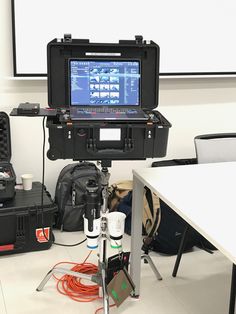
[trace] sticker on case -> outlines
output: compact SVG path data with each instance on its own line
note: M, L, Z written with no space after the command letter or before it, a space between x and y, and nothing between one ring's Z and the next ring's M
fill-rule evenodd
M42 228L36 229L36 237L38 242L41 243L47 242L49 241L50 231L50 227L44 227L46 228Z

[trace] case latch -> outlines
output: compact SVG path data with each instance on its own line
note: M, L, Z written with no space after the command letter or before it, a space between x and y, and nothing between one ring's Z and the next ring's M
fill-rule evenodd
M64 34L64 37L63 42L72 42L72 38L71 34Z
M135 35L135 40L136 44L143 44L143 36L141 35Z

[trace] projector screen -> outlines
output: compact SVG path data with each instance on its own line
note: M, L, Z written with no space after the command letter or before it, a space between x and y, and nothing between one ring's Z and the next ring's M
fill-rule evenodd
M69 33L73 38L88 39L92 42L111 43L117 42L121 39L134 39L134 35L142 35L145 40L152 40L160 46L160 75L164 76L199 75L236 75L236 42L235 38L236 22L235 14L236 10L236 0L230 0L150 0L146 1L136 0L120 0L115 2L110 0L93 0L89 1L73 0L12 0L14 76L37 76L46 75L47 70L46 59L47 61L46 49L47 43L55 38L63 38L64 34Z

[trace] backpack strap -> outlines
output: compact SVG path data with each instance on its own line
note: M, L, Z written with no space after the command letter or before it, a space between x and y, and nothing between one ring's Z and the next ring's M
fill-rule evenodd
M151 243L154 235L156 234L161 222L161 211L159 199L156 195L156 194L151 192L151 190L147 187L145 187L144 198L144 213L143 222L146 234L146 236L143 241L142 251L148 252L149 248L149 246Z
M144 194L143 201L144 205L143 216L143 224L146 235L150 234L151 230L154 234L155 230L153 232L152 230L154 225L156 229L160 225L160 220L157 226L155 222L159 220L159 213L160 203L159 199L156 195L156 194L152 192L149 188L145 186L144 189Z

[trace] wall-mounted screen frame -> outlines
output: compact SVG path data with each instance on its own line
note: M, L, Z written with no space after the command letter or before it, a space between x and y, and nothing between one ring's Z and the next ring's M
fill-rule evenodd
M121 1L113 11L108 0L94 1L92 11L90 2L80 2L76 0L59 1L55 0L12 0L12 6L14 76L43 76L47 74L46 58L46 44L54 38L62 38L64 33L71 33L73 38L89 38L91 42L116 42L120 39L129 39L138 34L157 43L161 48L160 69L160 76L227 75L236 75L236 43L234 39L236 26L235 14L236 10L236 0L217 1L213 0L201 0L193 2L188 0L169 0L165 1L159 0L149 0L148 5L144 5L143 1L131 0L127 2Z

